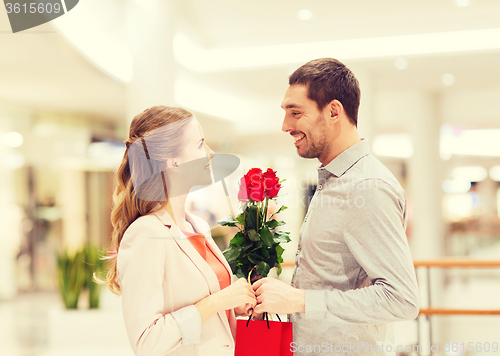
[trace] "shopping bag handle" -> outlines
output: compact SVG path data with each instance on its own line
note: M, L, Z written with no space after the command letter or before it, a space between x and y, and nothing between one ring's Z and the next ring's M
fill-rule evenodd
M267 312L264 312L264 319L265 319L267 324L267 328L270 329L269 323L268 314ZM247 328L248 326L252 316L250 315L247 321L246 326ZM277 317L280 322L281 322L281 320L278 314L276 314Z

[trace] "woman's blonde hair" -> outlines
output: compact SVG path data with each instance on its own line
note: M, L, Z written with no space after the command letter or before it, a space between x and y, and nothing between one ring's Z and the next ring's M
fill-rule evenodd
M166 190L164 172L167 159L177 157L184 146L186 126L191 120L185 120L193 117L192 113L181 108L161 106L154 106L135 116L130 125L128 140L124 141L127 147L122 161L115 175L115 189L113 195L114 206L111 215L111 220L113 229L108 254L102 258L108 261L106 280L101 280L94 275L94 281L101 284L108 284L108 288L115 294L120 295L121 291L117 278L117 254L121 241L126 230L138 217L149 214L154 211L166 207L168 198Z

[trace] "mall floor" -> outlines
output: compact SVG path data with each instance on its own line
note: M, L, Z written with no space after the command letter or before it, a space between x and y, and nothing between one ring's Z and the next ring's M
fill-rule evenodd
M20 295L15 300L0 302L0 356L134 356L129 344L123 323L121 309L120 298L105 290L102 295L101 306L100 310L87 310L85 303L85 295L82 295L78 310L70 311L63 310L59 293L36 293Z
M22 294L12 301L0 301L0 356L133 356L125 330L121 310L121 299L105 289L102 294L101 307L97 310L89 310L86 305L86 294L81 296L78 310L70 311L64 310L58 293L40 293ZM439 343L439 351L437 355L455 356L480 355L500 355L500 350L494 352L492 347L495 342L500 346L500 315L488 315L486 316L460 316L436 317L434 325L438 340L433 340L433 344ZM500 309L500 282L499 271L488 271L455 271L448 278L447 286L443 293L442 302L447 308ZM416 321L409 321L396 324L395 343L399 345L418 344ZM490 344L490 351L478 350L470 352L461 349L460 343L464 343L465 349L470 341L475 347ZM458 344L457 352L450 351L453 342ZM445 342L449 342L450 352L445 352Z

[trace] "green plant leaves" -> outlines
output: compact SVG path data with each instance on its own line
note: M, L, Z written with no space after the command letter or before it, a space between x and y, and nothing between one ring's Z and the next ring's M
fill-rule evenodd
M243 212L234 218L229 215L218 221L221 226L235 226L240 229L231 240L228 248L223 252L234 274L238 277L248 278L249 273L253 268L255 275L260 274L261 277L266 277L272 267L276 267L278 275L282 272L280 264L283 260L282 255L284 250L279 243L286 243L290 241L289 232L278 231L274 232L276 228L285 224L285 222L270 218L288 208L282 205L266 222L267 212L267 201L265 202L257 202L246 205Z
M85 284L86 277L84 260L85 256L83 251L79 251L73 256L68 255L67 250L63 254L59 254L57 258L59 286L64 304L67 309L76 309L78 304L78 300L81 292Z
M263 257L258 254L254 253L249 253L247 256L249 261L253 263L253 264L257 264L263 261Z
M264 226L261 231L261 237L266 247L271 248L273 244L273 234L272 234L267 226Z
M228 264L232 264L237 261L238 258L243 250L244 250L243 247L234 245L230 245L223 253L228 263Z
M238 226L235 224L238 223L238 220L234 219L231 215L226 215L228 216L225 216L221 219L217 221L218 224L222 226L229 226L234 227Z
M279 244L280 243L287 243L291 241L291 240L289 236L290 232L282 231L276 231L274 235L274 242Z
M99 278L103 277L99 275L105 271L104 262L101 258L99 250L96 246L86 245L82 250L78 251L73 255L69 255L67 251L58 254L57 258L58 276L59 286L64 305L68 309L76 309L78 305L78 300L81 292L84 288L88 288L89 292L89 308L98 308L100 303L100 294L102 286L93 281L93 276L94 272Z
M255 205L249 205L245 210L245 228L249 230L253 229L257 229L257 223L258 207Z
M260 235L255 231L257 230L252 229L248 231L248 236L250 240L256 242L260 240Z
M283 205L284 206L282 206L277 210L279 211L277 211L270 216L269 219L272 219L273 217L274 216L287 209L288 209L288 207Z
M240 230L233 238L230 242L230 244L234 245L239 246L243 245L245 241L245 237L243 233Z
M285 225L285 223L284 221L280 221L273 219L268 221L264 224L271 230L272 230L279 226Z
M271 268L266 262L262 261L258 263L257 269L258 273L260 273L263 277L267 276Z

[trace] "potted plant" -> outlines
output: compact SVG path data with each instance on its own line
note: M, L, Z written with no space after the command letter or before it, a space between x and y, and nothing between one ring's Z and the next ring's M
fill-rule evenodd
M78 300L85 283L86 278L85 265L84 261L85 255L83 251L78 251L74 254L69 254L67 250L57 255L58 278L59 286L64 305L68 309L76 309L78 305Z

